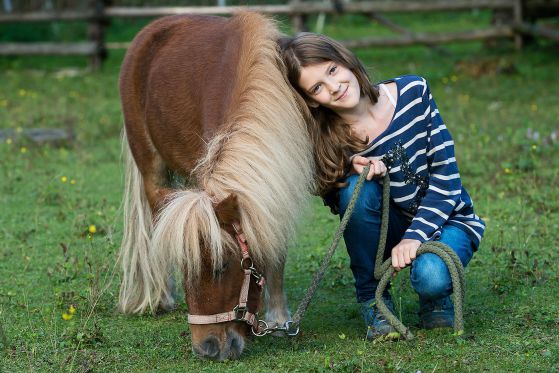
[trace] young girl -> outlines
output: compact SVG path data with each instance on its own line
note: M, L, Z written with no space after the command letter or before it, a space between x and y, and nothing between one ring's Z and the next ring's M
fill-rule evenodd
M398 271L411 264L411 284L418 294L420 325L424 328L453 327L452 285L450 275L444 262L435 254L427 253L416 258L416 252L421 243L430 240L439 240L453 248L465 267L480 243L485 227L484 222L474 213L472 200L462 186L454 153L454 143L440 115L425 78L414 76L403 76L372 85L362 64L351 52L337 42L325 36L311 33L301 33L294 37L280 40L280 46L290 82L306 102L312 115L309 126L315 149L317 192L335 213L344 214L360 173L368 163L371 167L344 235L355 283L357 299L367 326L367 340L395 331L379 313L373 300L378 282L373 275L380 230L382 187L378 181L388 171L390 175L390 212L388 236L385 255L391 258L393 267ZM390 295L387 291L382 297L393 312Z

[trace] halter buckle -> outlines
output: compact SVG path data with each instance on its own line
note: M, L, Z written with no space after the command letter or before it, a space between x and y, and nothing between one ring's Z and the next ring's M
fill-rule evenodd
M245 305L244 307L238 305L234 307L233 311L235 315L235 320L240 321L245 321L246 314L248 311L248 309Z
M258 286L262 288L263 287L265 283L265 279L263 274L256 270L257 269L251 266L247 269L251 271L252 278L253 276Z

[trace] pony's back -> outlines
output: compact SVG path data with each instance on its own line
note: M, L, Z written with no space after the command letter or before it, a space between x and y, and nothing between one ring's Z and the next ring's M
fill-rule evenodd
M186 176L194 166L198 157L202 155L204 145L224 122L232 103L233 91L238 78L237 72L240 55L241 36L244 32L242 22L237 19L227 19L220 17L189 15L178 15L160 19L150 24L135 37L122 64L120 79L120 89L127 133L142 136L146 130L150 133L149 143L158 150L167 167ZM135 158L148 158L152 148L138 145L131 147ZM187 148L197 151L196 155L176 153L175 148ZM144 117L139 120L134 119L139 111Z

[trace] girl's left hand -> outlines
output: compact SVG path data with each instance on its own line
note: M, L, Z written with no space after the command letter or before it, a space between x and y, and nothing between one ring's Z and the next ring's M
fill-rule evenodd
M411 239L402 239L400 243L393 248L391 253L392 265L397 272L404 268L412 262L416 257L417 250L421 244L421 242L417 240Z
M383 162L379 160L370 160L367 158L360 156L355 156L352 160L352 167L354 172L358 174L362 173L365 166L370 165L370 168L366 180L371 180L374 178L378 178L382 177L387 173L387 169Z

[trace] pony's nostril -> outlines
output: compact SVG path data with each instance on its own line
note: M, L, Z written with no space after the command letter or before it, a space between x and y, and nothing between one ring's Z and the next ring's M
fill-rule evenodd
M244 349L244 340L242 336L237 333L233 331L232 331L228 333L229 348L228 357L230 359L239 359Z
M237 359L241 356L244 344L236 338L233 338L231 342L229 355L230 359Z
M203 356L209 358L214 358L218 357L219 353L219 341L214 337L209 337L200 345L202 353L203 351Z

